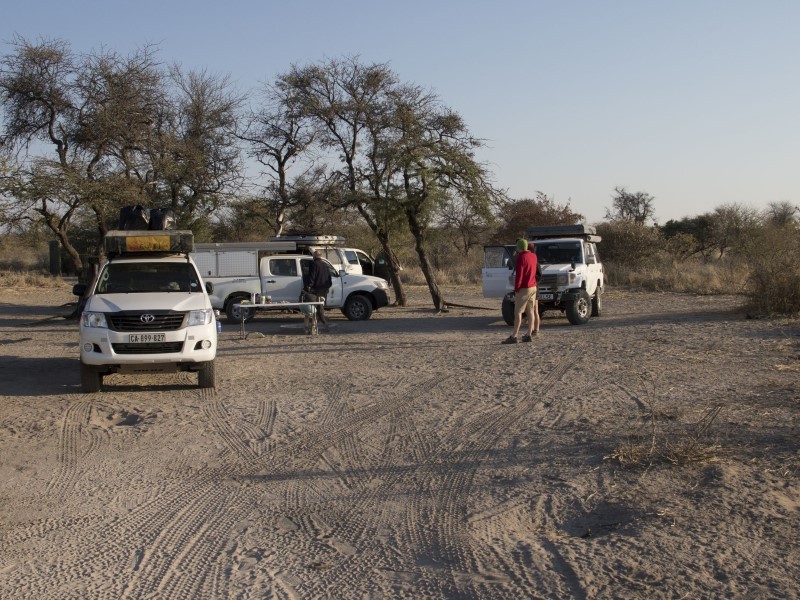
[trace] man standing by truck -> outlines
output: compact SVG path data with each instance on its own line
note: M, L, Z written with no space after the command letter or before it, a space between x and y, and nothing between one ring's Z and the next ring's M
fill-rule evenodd
M517 251L514 281L515 300L514 309L514 330L512 335L501 343L506 344L515 344L519 342L518 334L521 327L523 312L528 317L528 333L522 338L522 342L531 342L533 335L538 334L539 328L539 317L536 303L538 290L536 277L538 260L536 254L528 250L528 242L524 239L518 239L516 245Z
M313 254L313 259L307 273L304 277L304 292L307 300L312 302L317 301L325 302L328 293L332 285L332 281L329 264L322 260L321 250L315 250ZM328 326L328 319L325 317L324 304L317 307L318 311L318 319L326 330Z

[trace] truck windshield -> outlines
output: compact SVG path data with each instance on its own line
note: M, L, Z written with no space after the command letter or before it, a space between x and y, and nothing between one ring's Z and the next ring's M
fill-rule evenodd
M123 293L170 292L195 292L200 291L200 283L196 271L189 262L112 262L107 264L99 276L96 294Z
M558 264L581 263L582 259L581 243L577 241L559 242L535 241L535 252L540 262L544 264Z

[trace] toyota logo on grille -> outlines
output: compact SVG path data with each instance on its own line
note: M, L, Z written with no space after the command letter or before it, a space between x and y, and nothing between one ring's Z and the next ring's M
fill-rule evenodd
M144 323L149 323L153 322L155 318L154 315L150 314L145 314L141 315L140 320Z

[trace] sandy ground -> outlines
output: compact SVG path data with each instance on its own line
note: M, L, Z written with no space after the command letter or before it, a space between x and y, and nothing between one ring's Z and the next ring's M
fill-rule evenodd
M336 312L331 333L304 337L297 316L265 315L247 326L245 339L235 325L225 325L220 341L217 390L199 390L191 376L108 377L104 393L80 393L76 324L55 317L68 311L69 292L0 289L0 598L796 598L800 579L798 453L800 330L796 321L747 319L738 298L609 291L603 316L580 328L550 313L533 344L500 345L510 330L499 318L499 307L476 287L446 290L449 302L470 306L436 315L424 289L412 289L410 307L381 309L370 322L350 323Z

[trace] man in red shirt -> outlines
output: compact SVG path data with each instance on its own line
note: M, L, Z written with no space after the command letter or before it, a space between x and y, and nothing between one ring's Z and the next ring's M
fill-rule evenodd
M515 321L513 334L502 343L507 344L515 344L519 342L518 337L522 322L522 314L526 314L528 321L528 333L522 337L522 342L530 342L533 335L539 334L540 318L538 313L537 300L538 296L536 276L538 260L536 254L528 249L528 242L524 239L519 239L516 244L517 250L515 272Z

